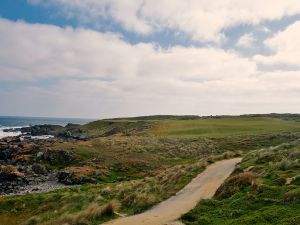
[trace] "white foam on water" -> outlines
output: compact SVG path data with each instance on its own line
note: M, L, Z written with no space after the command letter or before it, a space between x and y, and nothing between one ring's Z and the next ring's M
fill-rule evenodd
M10 129L14 128L12 129L17 128L22 128L20 127L0 127L0 138L15 136L17 136L21 134L21 133L20 131L14 132L4 132L5 129Z
M21 127L1 127L0 125L0 139L2 138L9 137L18 136L22 134L20 131L14 132L4 132L5 129L10 129L23 128ZM52 135L40 135L38 136L30 136L31 139L47 139L55 137ZM27 126L22 126L25 127L29 127Z
M33 136L24 134L22 135L22 132L18 131L14 132L6 132L3 130L8 129L14 129L28 127L30 126L12 126L14 127L2 126L0 124L0 139L2 138L9 137L20 136L18 135L26 136L30 137L32 139L45 139L54 138L54 136L52 135L43 135Z

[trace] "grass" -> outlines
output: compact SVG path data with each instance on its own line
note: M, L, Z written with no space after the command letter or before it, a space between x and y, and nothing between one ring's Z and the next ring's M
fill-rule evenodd
M257 216L259 222L264 213L271 213L274 202L282 201L278 210L288 210L287 216L299 209L296 207L299 191L290 187L298 186L299 180L299 170L294 168L296 160L299 156L298 147L294 145L292 147L282 146L274 149L269 147L296 140L300 137L300 125L294 120L282 120L278 118L254 117L238 117L200 118L192 116L175 117L169 116L156 116L152 117L127 118L96 121L80 127L82 131L92 138L87 141L74 141L70 140L50 142L35 151L46 151L51 148L54 153L65 151L70 154L72 160L65 161L65 157L59 158L60 154L54 154L51 161L40 161L53 170L61 170L73 172L76 179L86 176L98 184L86 184L46 193L20 196L12 196L0 197L0 222L6 225L21 224L98 224L116 217L118 213L125 214L139 213L173 195L182 188L194 177L204 169L206 165L220 159L241 155L247 155L236 174L219 192L219 196L211 201L205 201L198 206L196 210L186 215L184 220L189 224L217 224L221 221L238 224L242 221L252 221ZM257 192L265 189L265 196L259 198ZM255 167L243 175L244 170L251 166ZM290 185L281 185L289 179ZM263 212L256 213L257 208ZM255 149L266 148L259 151ZM239 220L240 215L244 220Z
M169 120L158 123L149 131L153 134L160 136L193 136L216 137L220 137L242 135L250 135L269 133L292 132L300 132L300 123L294 121L290 121L273 118L247 117L239 117L237 118L213 118L207 119L185 120Z
M133 180L107 184L85 185L58 190L48 193L19 196L9 196L0 198L0 213L1 223L8 225L13 224L41 224L45 225L56 224L97 224L116 217L115 212L122 213L131 214L140 212L160 202L174 194L186 185L190 180L204 169L207 164L206 159L193 164L182 166L174 166L166 168L155 175Z
M125 136L139 135L174 136L181 137L185 136L202 137L222 137L248 135L255 135L271 133L292 132L300 132L300 124L298 119L300 116L296 117L292 115L275 115L271 114L269 115L229 116L215 117L205 117L201 118L196 116L149 116L143 117L123 118L95 121L81 127L81 130L90 136L95 137L100 137L114 135L127 135Z
M259 150L253 151L246 155L243 160L234 173L218 190L215 197L211 200L206 200L199 203L196 208L182 217L183 222L188 225L201 224L270 224L284 224L288 225L296 224L300 224L300 219L299 215L300 209L300 187L297 178L300 173L300 145L299 141L295 141L287 144L282 144L276 147L266 148Z
M141 178L158 172L167 166L182 165L193 163L205 157L213 155L221 154L227 151L247 151L264 147L273 146L285 142L291 141L300 136L298 133L284 133L282 134L255 135L212 138L198 137L168 137L146 136L116 136L97 138L87 141L73 141L57 142L51 145L51 149L56 150L63 149L72 153L75 158L80 158L79 164L65 166L65 170L72 170L75 166L79 172L88 169L92 178L100 182L117 182L123 180L129 180Z
M92 137L99 137L108 136L116 134L121 134L126 135L131 134L140 133L144 130L148 129L152 124L151 122L139 120L124 120L118 119L120 120L101 120L92 122L82 126L80 128L83 132Z

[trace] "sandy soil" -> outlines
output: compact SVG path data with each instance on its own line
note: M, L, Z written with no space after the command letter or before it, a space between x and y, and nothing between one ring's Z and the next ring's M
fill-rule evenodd
M183 224L175 220L181 217L185 213L186 213L195 207L198 202L202 199L212 198L218 188L224 181L233 171L235 167L235 165L241 161L241 158L233 158L235 159L223 160L215 163L207 167L207 169L205 170L195 178L186 186L174 196L161 203L149 210L143 213L137 215L121 218L105 223L105 225L171 225Z

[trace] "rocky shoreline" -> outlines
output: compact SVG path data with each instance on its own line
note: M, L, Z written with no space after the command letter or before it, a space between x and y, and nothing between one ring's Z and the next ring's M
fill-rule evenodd
M77 164L80 165L80 159L74 156L73 152L62 149L53 149L49 147L57 143L70 140L76 141L79 140L83 141L88 139L76 125L68 125L65 127L53 125L39 125L35 126L23 128L18 128L22 133L22 135L12 137L8 137L0 139L0 195L25 194L31 193L46 192L71 185L75 185L94 181L85 177L79 177L73 172L69 172L65 170L69 166ZM51 135L50 138L39 138L31 135ZM6 132L16 131L16 129L11 129Z
M108 175L111 168L106 167L102 162L95 158L84 158L86 157L76 150L77 142L83 143L91 139L84 131L80 125L68 124L67 126L51 125L38 125L29 127L13 129L8 129L7 132L12 132L19 131L23 133L18 136L4 138L0 139L0 195L21 194L41 192L45 192L59 188L88 183L95 184L103 181ZM110 134L116 131L113 127ZM47 134L49 138L44 138ZM104 136L109 134L105 133Z
M63 151L59 152L53 152L49 149L45 148L46 144L56 141L58 141L53 139L49 140L42 140L27 138L20 136L16 137L9 137L0 139L0 195L9 194L29 193L39 191L45 191L53 189L55 187L62 187L63 184L59 184L57 176L57 171L48 166L49 162L53 161L56 157L60 157L67 162L74 160L71 153ZM44 185L48 183L52 185Z
M65 126L57 125L47 125L49 124L41 125L37 125L25 127L4 129L3 131L6 132L20 132L22 137L23 136L33 137L38 136L45 136L61 138L65 139L86 140L90 139L89 138L88 136L84 134L82 130L80 129L80 125L76 124L70 124L70 123Z

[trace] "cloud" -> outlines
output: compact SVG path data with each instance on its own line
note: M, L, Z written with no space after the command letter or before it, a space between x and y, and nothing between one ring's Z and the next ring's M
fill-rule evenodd
M264 41L264 43L272 52L272 54L268 56L259 55L255 56L255 60L260 63L268 65L273 65L280 64L278 65L296 66L300 67L300 20L288 26L285 30L284 30L276 34L272 37Z
M33 25L19 21L15 23L1 18L0 23L0 33L1 39L0 46L2 50L0 53L0 67L2 80L28 80L56 78L64 77L83 78L115 79L122 74L134 74L138 57L153 51L152 47L149 45L140 44L132 46L121 39L118 35L110 33L101 33L90 30L67 28L63 29L55 26L37 24Z
M268 0L263 1L257 0L219 0L209 1L189 0L185 1L179 0L133 0L129 1L117 0L76 0L72 1L66 0L29 0L29 2L39 3L45 5L49 4L56 5L60 11L61 9L66 17L78 18L81 23L101 24L104 19L112 20L120 24L127 30L143 35L147 35L165 29L169 29L183 32L189 35L193 40L205 42L220 42L226 40L223 33L224 29L240 25L258 24L264 21L277 20L287 16L295 15L300 13L300 5L298 0L276 0L278 1Z
M254 35L251 33L247 33L249 34L245 34L241 36L237 42L236 46L246 48L250 48L253 44L255 41Z
M2 84L6 82L15 83L19 85L0 90L0 114L8 114L75 117L107 117L149 114L197 114L201 115L220 114L230 114L266 112L283 110L292 112L300 109L299 99L300 79L296 71L262 73L257 69L256 62L250 58L242 57L235 52L213 47L191 47L175 46L165 49L150 43L131 44L122 39L121 35L110 33L103 33L84 29L62 28L50 25L30 24L20 21L14 22L0 18L0 80Z
M264 26L265 27L260 28L260 30L266 33L270 33L271 31L269 28Z
M105 81L114 81L128 79L175 79L200 82L219 79L230 79L239 75L238 71L243 70L246 74L255 72L255 64L244 58L240 58L237 54L214 48L200 48L175 46L168 49L162 49L152 44L138 44L132 45L124 41L120 36L110 33L104 33L82 29L65 28L65 29L50 25L32 24L28 24L20 21L14 22L2 19L0 22L0 34L1 38L0 47L2 50L0 53L0 67L1 75L0 79L5 80L30 80L70 78L83 79L97 79Z

